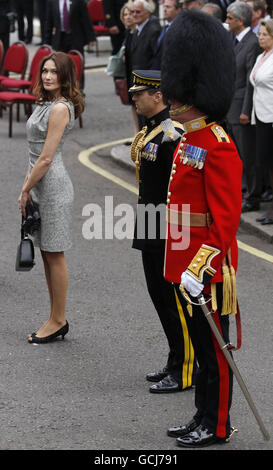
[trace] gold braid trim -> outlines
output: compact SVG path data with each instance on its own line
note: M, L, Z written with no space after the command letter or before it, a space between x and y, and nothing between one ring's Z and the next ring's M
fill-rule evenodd
M139 183L139 169L140 163L141 151L143 147L144 140L147 132L147 126L146 126L142 128L142 130L137 133L131 145L131 157L132 161L136 164L136 178Z
M231 263L231 253L229 248L226 258L227 257L228 265L225 258L222 265L223 283L223 302L221 315L226 315L230 314L235 315L237 312L237 303L236 280L236 276L234 268Z

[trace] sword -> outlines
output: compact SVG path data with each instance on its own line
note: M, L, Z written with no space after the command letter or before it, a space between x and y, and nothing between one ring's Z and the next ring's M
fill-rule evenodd
M268 432L265 427L256 407L248 390L236 365L234 361L228 348L230 344L225 342L211 314L211 312L206 305L206 301L202 293L197 297L198 303L201 307L204 314L209 324L211 329L214 334L219 345L233 373L236 378L239 385L257 422L259 426L265 440L269 440L270 436Z

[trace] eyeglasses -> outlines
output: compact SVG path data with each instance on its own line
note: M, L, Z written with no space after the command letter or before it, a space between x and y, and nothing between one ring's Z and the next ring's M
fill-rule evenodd
M143 10L132 10L131 9L132 13L140 14L142 11Z

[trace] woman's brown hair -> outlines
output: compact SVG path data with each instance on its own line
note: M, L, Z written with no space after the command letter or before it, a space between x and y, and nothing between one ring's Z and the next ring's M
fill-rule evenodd
M73 61L66 53L62 52L53 52L47 56L41 61L40 66L37 82L33 91L35 95L38 99L38 102L42 104L45 101L50 101L50 95L44 88L42 80L42 73L44 66L45 62L49 60L53 60L55 64L60 84L61 84L61 95L66 99L71 102L74 106L75 112L75 117L79 117L84 109L84 102L82 94L79 89L76 80L76 70L75 65Z

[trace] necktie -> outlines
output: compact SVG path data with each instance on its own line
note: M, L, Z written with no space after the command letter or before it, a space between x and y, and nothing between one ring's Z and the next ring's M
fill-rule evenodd
M69 31L70 29L69 13L67 7L66 0L64 0L63 7L63 26L65 31Z
M168 24L164 26L158 38L157 43L157 48L163 39L166 33L169 26L169 24Z

